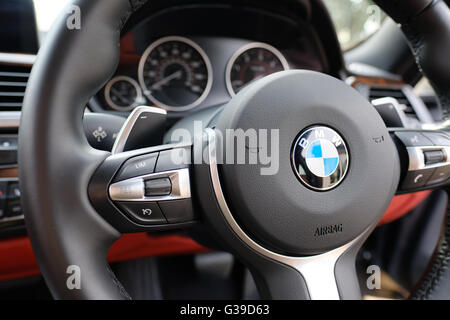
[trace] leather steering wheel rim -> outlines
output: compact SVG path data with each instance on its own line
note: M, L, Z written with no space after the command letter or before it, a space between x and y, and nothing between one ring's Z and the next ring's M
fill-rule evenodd
M28 231L39 266L54 297L62 299L131 299L110 269L106 259L107 251L120 234L95 211L89 199L87 191L89 180L96 169L109 154L89 147L84 134L81 121L86 103L112 75L119 58L120 31L128 17L142 6L147 0L75 0L83 15L81 30L67 30L65 18L61 15L40 51L29 80L24 103L20 128L19 172ZM450 73L446 67L446 59L450 54L450 42L441 40L450 38L450 14L447 6L441 1L426 0L406 1L380 1L380 6L397 21L401 24L422 69L431 81L439 95L445 116L450 115ZM440 265L449 259L448 241L444 241L433 267L422 284L417 297L424 298L441 297L441 289L450 287L450 273ZM67 267L76 264L82 271L82 290L67 290ZM445 283L438 288L435 283ZM447 227L447 239L450 234Z

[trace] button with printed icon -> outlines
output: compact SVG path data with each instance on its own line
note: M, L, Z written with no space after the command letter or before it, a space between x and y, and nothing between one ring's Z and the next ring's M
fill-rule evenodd
M156 202L117 202L118 206L121 208L133 218L139 222L144 224L148 224L157 225L167 224L167 221L161 210Z
M438 167L430 178L426 184L431 186L431 185L444 183L448 181L450 178L450 166L448 165L446 166Z
M398 131L400 132L395 132L395 134L403 143L406 147L425 146L433 146L433 142L422 134L418 132L406 131Z
M435 170L433 167L432 169L428 169L413 171L408 172L402 184L402 190L405 190L419 188L425 186L428 181L433 174Z
M135 157L134 157L126 161L114 179L114 181L120 181L139 176L153 173L155 168L156 162L158 157L158 153L153 153Z

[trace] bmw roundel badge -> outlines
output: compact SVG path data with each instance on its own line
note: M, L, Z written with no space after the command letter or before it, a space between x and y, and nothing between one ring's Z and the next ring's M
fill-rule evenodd
M344 140L336 131L328 127L322 126L313 126L303 131L294 142L292 153L292 163L294 171L302 183L313 190L324 191L332 189L342 182L347 172L349 161L349 154Z

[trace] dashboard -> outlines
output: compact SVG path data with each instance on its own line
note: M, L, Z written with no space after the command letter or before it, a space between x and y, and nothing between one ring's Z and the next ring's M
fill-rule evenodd
M330 71L318 37L313 28L302 19L292 19L263 10L251 9L238 10L232 6L221 7L216 5L188 6L174 8L151 15L130 28L122 35L120 61L115 74L93 100L94 108L108 111L129 112L139 105L149 105L159 107L174 115L180 115L187 112L225 103L251 82L275 72L291 69L304 69L326 72ZM170 29L160 27L170 25Z

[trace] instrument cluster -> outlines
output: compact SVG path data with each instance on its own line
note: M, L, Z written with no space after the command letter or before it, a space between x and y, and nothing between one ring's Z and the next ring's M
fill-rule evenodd
M138 105L153 105L171 112L187 111L197 107L210 97L209 105L227 102L222 100L230 99L246 86L255 81L273 73L299 67L296 63L290 64L281 50L268 43L216 38L209 42L205 39L201 39L199 44L195 39L182 36L166 36L151 42L140 55L135 54L134 65L130 68L133 72L122 72L120 65L114 77L106 85L102 93L106 109L125 112L131 111ZM223 91L218 94L211 91Z

